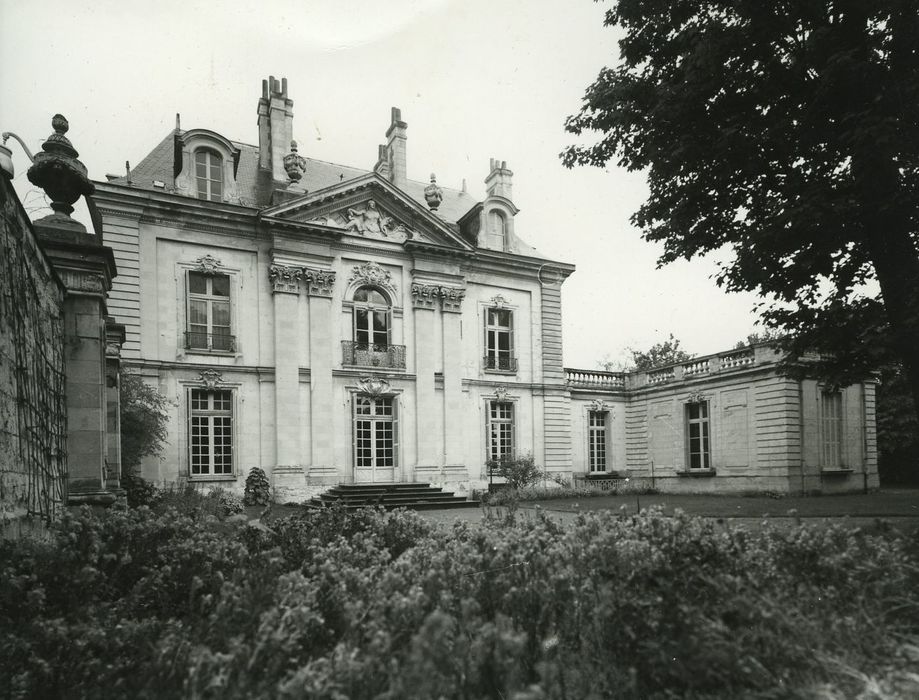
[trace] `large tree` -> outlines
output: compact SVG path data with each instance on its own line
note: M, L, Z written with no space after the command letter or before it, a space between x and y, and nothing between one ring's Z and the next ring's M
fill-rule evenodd
M888 347L902 364L919 409L919 62L919 0L620 0L605 14L605 24L622 28L620 63L603 71L587 91L581 111L568 119L566 129L575 134L599 132L598 142L572 146L561 155L566 165L616 163L647 174L651 194L632 219L647 240L664 243L660 264L728 248L733 251L716 278L729 291L752 290L765 297L761 310L769 326L790 332L788 346L794 357L809 349L835 352L834 377L843 383L886 357Z

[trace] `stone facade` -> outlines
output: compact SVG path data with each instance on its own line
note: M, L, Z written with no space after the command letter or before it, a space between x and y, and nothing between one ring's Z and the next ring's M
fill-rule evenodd
M486 198L477 202L467 192L406 178L407 124L395 108L374 168L368 171L312 159L291 143L293 107L285 82L265 80L258 105L259 147L236 142L204 129L172 132L125 177L96 184L95 199L103 220L105 242L114 250L120 273L107 306L126 331L123 359L168 397L172 406L166 459L145 461L142 475L156 482L191 481L241 490L249 469L259 466L269 473L278 501L301 500L339 482L426 481L464 491L487 484L487 459L528 452L555 478L633 475L655 479L662 488L791 490L849 486L855 481L840 468L836 482L822 468L795 482L793 464L808 452L807 411L794 408L794 387L777 372L775 362L737 360L739 370L676 367L659 376L613 378L562 368L561 286L575 267L544 257L524 242L515 227L511 169L493 158L485 176ZM689 395L707 391L705 424L694 418L693 430L710 432L702 458L710 467L688 477L681 426ZM865 432L873 416L865 412L857 429L852 404L868 405L873 393L867 384L845 391L846 430ZM585 407L603 401L603 461L597 462L598 417ZM860 468L871 468L873 443L864 442Z

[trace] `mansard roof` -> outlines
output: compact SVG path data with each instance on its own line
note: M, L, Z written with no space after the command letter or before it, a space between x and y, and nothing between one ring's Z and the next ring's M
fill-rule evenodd
M188 132L173 130L145 157L131 169L131 185L140 189L162 191L174 191L175 173L175 138ZM271 172L259 169L259 148L253 145L230 141L240 154L236 176L238 192L241 202L245 206L261 209L271 206L271 198L275 185ZM301 184L310 193L370 174L371 170L352 167L306 157L307 164ZM463 191L442 187L443 199L437 212L440 218L450 223L455 223L465 215L477 202L474 197ZM423 191L428 183L408 180L402 190L414 200L427 209ZM127 176L109 178L111 183L127 185ZM165 183L165 188L154 188L154 181Z

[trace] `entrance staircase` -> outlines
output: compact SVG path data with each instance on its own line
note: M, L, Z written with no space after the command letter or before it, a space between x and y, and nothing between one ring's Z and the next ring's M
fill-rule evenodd
M308 502L311 507L326 507L339 503L348 509L381 506L389 510L401 507L416 510L471 508L479 508L479 501L467 499L426 483L394 483L390 484L340 484Z

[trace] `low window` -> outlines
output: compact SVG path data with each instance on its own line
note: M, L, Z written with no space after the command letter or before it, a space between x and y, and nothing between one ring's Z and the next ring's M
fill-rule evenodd
M821 392L821 466L826 469L838 469L842 467L842 397L840 392Z
M701 401L687 404L686 409L687 434L688 442L688 464L690 470L707 470L711 468L710 455L710 435L708 401Z
M589 472L605 472L607 468L607 435L606 424L608 415L606 411L590 411L588 418L588 462Z
M503 401L491 401L488 405L488 423L487 427L488 437L488 459L497 461L513 458L515 449L514 408L513 402Z
M207 149L200 149L195 152L195 175L197 190L197 197L204 200L215 201L223 201L223 158L217 153Z
M189 435L190 477L228 476L233 474L233 395L231 390L219 390L191 389L189 396Z
M185 348L190 349L229 352L235 352L235 338L231 331L230 276L223 274L207 274L199 272L187 272L187 326Z
M514 356L513 333L513 314L510 309L488 308L485 312L485 350L484 365L485 369L515 372L518 367Z

